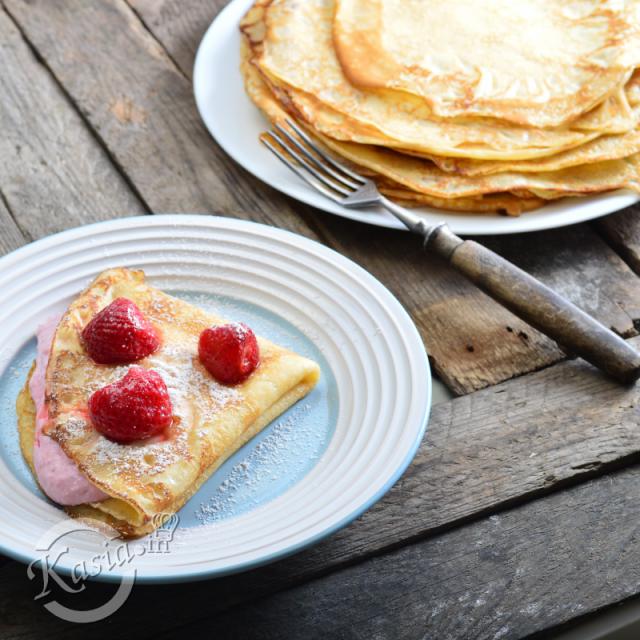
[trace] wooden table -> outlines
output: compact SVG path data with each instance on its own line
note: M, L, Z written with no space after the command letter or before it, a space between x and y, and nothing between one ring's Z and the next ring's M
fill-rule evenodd
M5 252L56 231L97 220L159 212L213 212L265 222L320 240L365 266L398 296L420 329L438 375L459 398L435 407L425 442L407 473L383 500L352 525L307 551L259 570L209 582L161 587L137 586L127 604L104 623L86 627L68 625L44 611L22 565L8 561L0 571L0 622L5 637L160 637L192 632L239 638L521 638L555 629L640 594L640 390L616 385L581 361L568 361L556 345L507 312L438 261L423 255L418 240L404 233L368 227L323 214L285 198L238 168L210 139L195 109L191 86L191 68L198 41L224 1L207 0L0 0L0 251ZM542 279L640 348L640 224L633 209L596 222L551 232L489 239L486 244ZM113 587L93 584L81 598L98 603Z

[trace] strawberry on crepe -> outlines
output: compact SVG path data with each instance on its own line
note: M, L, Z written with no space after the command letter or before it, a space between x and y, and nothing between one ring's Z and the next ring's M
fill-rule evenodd
M247 325L227 322L144 283L144 273L121 268L103 272L72 304L60 320L53 319L38 331L38 354L27 383L16 400L22 452L43 491L73 516L91 517L108 523L125 536L141 536L163 521L159 514L174 514L230 455L313 388L319 376L318 364L256 336Z

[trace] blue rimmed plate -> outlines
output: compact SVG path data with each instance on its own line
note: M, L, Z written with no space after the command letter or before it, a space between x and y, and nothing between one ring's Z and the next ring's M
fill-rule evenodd
M105 550L103 538L84 530L41 494L19 454L14 403L35 354L34 332L42 319L63 308L100 271L118 265L144 269L150 283L228 318L248 322L258 333L320 362L323 377L317 388L227 461L179 513L174 529L164 532L167 552L153 552L158 536L130 543L127 563L100 572L95 578L114 581L134 571L139 581L166 582L216 576L260 565L301 549L347 524L384 494L409 464L424 434L431 401L431 380L426 353L416 328L399 303L381 283L352 262L320 244L285 231L244 221L204 216L175 215L126 218L75 229L41 240L0 259L0 326L4 335L0 355L0 545L2 552L28 562L41 556L43 546L56 558L56 548L67 549L57 560L57 570L68 573Z

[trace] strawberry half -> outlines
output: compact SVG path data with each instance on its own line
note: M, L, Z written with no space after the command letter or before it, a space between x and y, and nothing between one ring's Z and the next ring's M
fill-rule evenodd
M94 316L81 333L85 348L92 359L98 364L119 364L135 362L151 354L157 350L160 344L160 340L156 330L134 302L126 298L121 297L116 299Z
M125 443L148 438L161 433L172 424L173 409L166 385L158 372L138 366L132 366L124 377L94 392L89 399L89 414L94 428L106 437L117 442Z
M201 334L199 340L199 359L211 375L218 381L224 384L233 385L243 381L256 369L260 360L260 354L256 336L250 328L242 323L233 323L205 329Z

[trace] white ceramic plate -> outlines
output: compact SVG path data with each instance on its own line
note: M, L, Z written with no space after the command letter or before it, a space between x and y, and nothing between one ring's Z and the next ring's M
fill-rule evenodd
M233 0L218 16L206 33L200 45L196 58L193 77L196 102L201 116L212 136L233 159L258 178L289 196L325 211L363 222L391 228L404 228L396 219L380 208L364 210L352 210L339 206L313 190L285 167L259 143L258 135L271 126L245 94L239 68L240 60L239 56L240 40L238 24L245 11L253 4L252 0ZM497 215L465 215L428 208L418 209L430 223L447 222L454 232L464 235L508 234L540 230L564 226L596 218L637 203L640 197L632 191L619 191L613 193L583 198L574 198L562 200L516 218Z
M97 577L114 581L134 569L139 580L164 582L209 577L252 567L294 552L344 526L383 495L407 467L424 435L431 399L431 379L425 349L412 321L388 289L361 268L326 247L288 232L253 223L224 218L179 215L127 218L75 229L41 240L0 259L0 325L3 335L0 362L0 551L27 562L40 555L34 551L42 537L50 544L52 527L74 523L38 490L19 452L14 404L35 354L34 334L38 324L52 312L59 311L97 274L108 267L125 266L144 269L151 283L205 307L216 309L224 316L249 323L257 332L319 361L323 378L316 389L231 458L179 512L180 520L167 554L143 553L148 539L133 543L135 552L142 551L128 564ZM54 543L70 547L56 569L66 571L103 550L103 538L94 533L70 530Z

